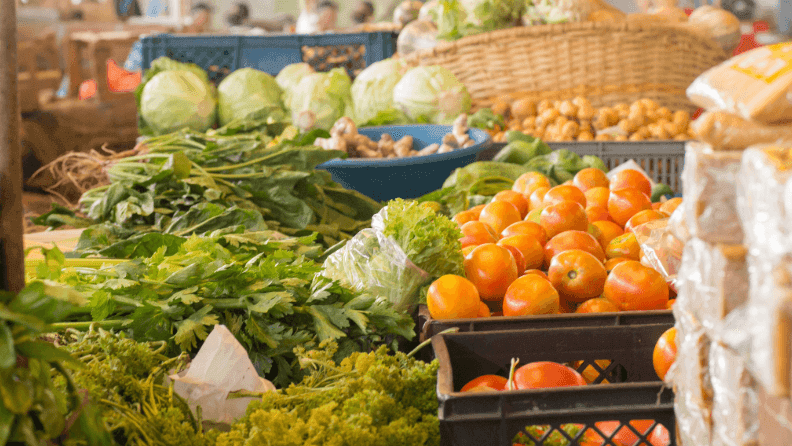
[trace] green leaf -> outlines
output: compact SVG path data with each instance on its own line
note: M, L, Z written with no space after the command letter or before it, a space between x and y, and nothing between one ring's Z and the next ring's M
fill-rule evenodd
M331 319L332 315L328 318L328 313L325 309L324 311L317 308L319 306L314 306L310 307L307 307L306 311L313 317L315 330L320 340L333 339L344 337L346 334L334 325Z
M4 306L0 305L0 320L4 320L19 324L24 326L39 333L45 331L48 325L43 321L33 316L21 313L17 313L9 310Z
M16 414L26 414L33 404L34 394L34 386L28 370L15 368L9 369L0 369L0 395L3 405L9 410Z
M78 368L83 367L83 363L74 358L66 351L58 348L48 342L38 341L26 342L17 344L16 348L20 355L30 358L38 359L47 362L62 362Z
M269 347L274 349L278 347L279 343L270 333L267 326L254 317L249 317L246 323L247 332L257 340L265 344Z
M186 155L180 152L176 152L170 156L163 167L172 170L175 178L182 179L188 178L190 175L192 163Z
M5 445L8 440L9 439L14 422L15 414L10 411L6 408L4 404L0 404L0 445Z
M12 368L16 363L16 352L14 346L14 341L12 331L5 322L0 322L0 368Z
M110 293L104 290L97 290L92 294L90 298L91 314L94 321L102 321L106 319L114 312L116 305Z
M206 305L200 310L196 312L188 318L176 324L177 330L174 339L183 351L190 351L197 346L197 340L203 341L209 335L205 327L216 325L219 321L216 315L210 315L213 308L211 305Z
M185 305L190 305L201 302L201 298L195 294L199 289L198 287L191 287L179 291L173 294L168 300L170 302L174 302L179 301Z

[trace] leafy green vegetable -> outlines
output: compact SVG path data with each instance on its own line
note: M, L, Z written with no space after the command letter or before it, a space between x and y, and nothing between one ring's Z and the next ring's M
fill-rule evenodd
M91 220L77 216L75 212L67 208L56 203L51 203L51 210L32 219L32 222L37 225L50 227L54 229L63 226L70 226L76 228L87 227L92 223Z
M592 155L586 155L582 157L582 161L583 165L587 168L595 168L607 173L608 171L607 167L603 161L599 157Z
M491 130L495 128L495 126L500 126L502 129L505 125L503 117L495 114L490 108L484 108L477 111L468 117L468 121L467 123L468 127L475 128L487 129Z
M531 143L519 140L510 143L498 152L493 159L493 161L503 162L515 164L525 164L535 157L545 155L551 152L549 146L539 139L535 139Z
M225 78L218 86L218 114L220 125L225 126L234 121L246 120L266 109L268 113L273 109L283 109L282 90L273 77L267 73L250 68L243 68L235 71Z
M141 91L139 98L139 126L142 135L160 135L187 128L196 131L205 131L214 125L216 118L216 108L217 104L215 88L209 83L191 70L170 70L160 72L147 81Z
M386 59L372 64L362 71L355 79L351 87L351 92L354 105L354 114L356 122L361 126L368 123L383 125L393 122L385 120L389 117L401 120L403 116L394 105L393 94L394 88L401 79L407 68L406 64L398 59Z
M283 91L283 101L287 108L291 110L291 98L296 87L304 77L315 72L311 65L306 63L293 63L281 69L275 79Z
M658 183L653 186L651 199L652 203L661 201L662 197L666 196L667 197L674 197L675 195L674 191L667 185L662 183Z
M158 241L163 243L152 255L125 262L101 266L64 266L64 259L49 258L44 269L36 268L33 273L39 278L67 284L88 297L92 319L104 326L122 327L134 340L150 342L166 341L174 353L196 351L214 324L221 323L227 326L248 351L256 368L278 385L286 385L299 377L299 369L290 351L299 344L309 349L325 339L339 339L348 351L366 350L374 342L387 341L386 336L414 337L412 318L407 315L395 312L388 302L381 302L368 295L355 293L318 274L323 267L310 259L319 256L319 247L313 244L313 237L283 238L272 232L244 232L241 228L235 232L221 231L206 237L192 236L178 245L170 238L150 240L146 250L153 249ZM89 315L79 314L69 319L76 325L60 324L62 328L84 326ZM131 247L115 246L126 253Z
M467 113L471 106L471 97L466 88L450 70L440 66L419 66L408 71L396 85L393 91L393 98L395 105L411 119L417 121L424 120L436 124L449 124L462 113Z
M548 161L549 161L554 165L574 174L586 167L583 162L580 156L573 152L567 149L557 149L546 155Z
M308 352L301 348L296 351L300 364L310 372L301 382L285 389L263 394L261 402L252 403L245 418L236 423L229 432L217 436L217 446L240 446L254 444L277 446L318 444L327 445L357 444L362 445L388 444L394 446L439 445L440 441L436 387L437 361L428 364L408 357L401 352L391 356L383 346L371 353L355 353L338 363L334 360L340 348L329 342L319 346L325 349Z
M462 37L514 26L520 17L523 7L521 0L440 0L437 13L438 28L440 38L447 40L455 40Z
M340 117L346 116L354 119L354 113L351 89L352 82L345 70L341 68L335 68L326 73L314 73L306 75L292 92L290 102L293 123L302 130L306 131L317 128L329 130Z

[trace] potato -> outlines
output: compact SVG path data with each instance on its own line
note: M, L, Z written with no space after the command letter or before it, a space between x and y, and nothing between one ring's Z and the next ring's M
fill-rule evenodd
M647 139L651 137L651 134L649 130L646 126L640 126L634 133L634 135L638 135L641 139L642 140Z
M653 111L659 108L659 106L656 102L651 99L645 99L647 98L636 101L641 104L647 112L648 111Z
M612 141L613 139L609 134L601 133L599 134L597 134L595 138L594 137L595 141Z
M637 133L635 133L631 135L630 134L629 141L642 141L645 139L643 135Z
M554 108L551 101L547 100L541 100L537 105L537 115L541 115L546 110Z
M534 116L529 116L522 121L522 127L526 129L530 129L535 127L536 125L537 118Z
M673 117L672 122L685 125L686 126L690 123L691 118L688 112L680 110L681 111L676 111L673 115Z
M563 127L566 123L570 122L570 120L565 116L558 116L553 123L556 124L559 129Z
M627 119L622 119L618 124L619 128L626 133L630 134L634 132L642 126L642 121L640 121L636 118L629 118Z
M660 107L655 110L655 111L654 115L657 120L663 119L667 121L673 121L673 115L671 111L667 108L665 107Z
M691 139L693 139L689 137L689 135L682 133L684 134L678 134L673 137L674 140L681 141L686 141Z
M571 102L579 108L584 107L589 107L593 108L590 102L587 98L580 96L576 96Z
M508 102L497 102L493 105L492 110L494 114L503 116L505 119L509 119L510 106Z
M564 140L574 140L577 135L578 137L579 129L579 124L573 121L569 121L561 127L561 135Z
M619 103L613 107L613 109L616 113L619 119L626 119L629 115L630 111L630 107L628 104L624 103Z
M578 141L593 141L594 139L594 135L589 131L581 131L577 138Z
M529 117L536 116L537 112L537 106L533 100L525 98L514 101L511 106L511 112L512 116L518 119L523 120Z
M596 110L589 104L584 104L579 106L578 107L577 118L582 121L583 120L590 120L596 115Z
M592 124L590 120L580 120L579 123L580 128L580 132L587 131L591 132L592 128Z
M559 111L554 108L550 108L543 111L539 116L542 123L546 123L548 124L554 122L560 115Z
M614 139L614 141L619 141L623 142L624 141L628 141L628 137L624 135L616 135Z
M569 118L573 118L577 117L578 109L572 102L567 100L560 103L559 107L559 111L561 115Z
M662 124L651 124L647 126L649 130L652 137L662 140L670 139L670 135L663 126Z

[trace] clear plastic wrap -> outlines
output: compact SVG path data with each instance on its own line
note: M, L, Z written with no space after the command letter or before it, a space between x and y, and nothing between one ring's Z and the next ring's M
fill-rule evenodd
M677 338L677 355L670 379L675 391L675 410L677 421L677 428L682 445L707 445L711 444L713 394L708 363L709 357L710 342L699 323L692 315L675 304L674 313L676 318Z
M708 110L721 110L738 115L746 120L767 123L783 122L792 120L792 102L789 97L792 90L792 43L780 43L751 50L734 57L700 75L687 89L687 96L695 104Z
M679 240L684 243L691 239L690 233L687 226L685 210L684 206L678 206L669 219L668 223L671 234Z
M681 206L685 209L687 226L691 236L713 243L739 244L743 242L743 232L737 212L736 183L741 163L741 152L715 152L709 145L698 143L687 143L682 179L684 190L684 198Z
M770 260L777 259L792 251L790 240L792 221L787 211L790 200L786 200L792 177L792 149L776 145L753 146L742 153L742 162L737 181L737 206L745 237L745 242L752 254L759 255Z
M407 255L393 238L383 234L386 208L373 216L371 228L363 229L342 247L327 258L324 264L324 275L349 286L359 292L367 292L377 297L391 302L397 311L411 312L419 301L419 290L431 280L431 276L411 262Z
M711 339L720 340L724 321L731 311L746 303L749 291L749 277L746 259L747 249L741 245L718 245L710 244L699 239L692 239L685 245L680 274L680 289L676 304L688 311L701 322L702 327Z
M774 125L768 125L747 121L735 115L720 111L707 111L689 125L699 141L709 144L716 150L725 151L741 151L753 145L775 143L792 142L792 125L788 124Z
M762 391L762 389L758 389L758 397L759 409L758 413L759 423L759 440L760 444L765 445L777 444L788 445L792 444L792 401L788 398L783 398L773 397Z
M661 219L647 222L634 228L633 232L641 248L641 262L659 272L674 290L678 292L677 278L682 259L682 255L685 244L675 237L668 223L670 219Z
M713 405L712 418L713 422L712 441L712 446L756 446L759 430L757 393L755 389L755 384L748 371L742 358L724 345L714 341L710 348L710 373L713 391Z

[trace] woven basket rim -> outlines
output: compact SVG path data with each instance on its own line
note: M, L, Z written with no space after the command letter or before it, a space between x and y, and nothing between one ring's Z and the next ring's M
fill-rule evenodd
M520 26L478 34L461 38L455 41L441 41L433 48L416 51L406 56L401 56L405 62L415 65L423 57L437 57L443 54L453 53L460 47L492 44L500 41L518 38L549 36L581 31L612 32L622 32L667 31L684 34L701 39L701 43L709 46L709 50L722 53L727 60L728 55L715 40L705 33L687 25L664 22L647 21L641 22L627 20L616 22L609 21L593 22L580 22L527 26Z

